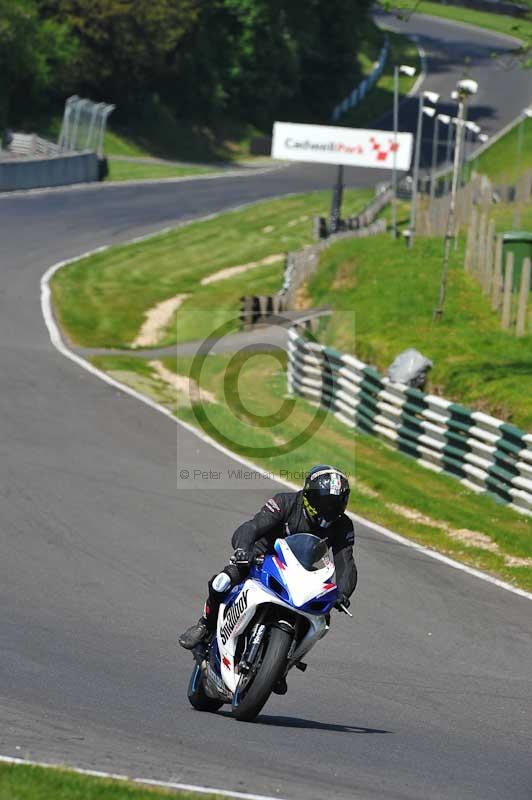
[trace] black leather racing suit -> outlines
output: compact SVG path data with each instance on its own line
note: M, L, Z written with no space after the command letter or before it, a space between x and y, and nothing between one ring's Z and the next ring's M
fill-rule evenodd
M311 533L327 541L332 551L335 565L337 585L340 593L348 597L355 591L357 580L357 570L353 555L354 535L353 523L346 514L342 514L329 528L322 528L312 525L304 511L303 502L303 491L280 493L268 500L254 517L237 528L232 538L232 545L235 550L240 548L251 554L256 555L274 552L275 539L298 533ZM215 626L219 605L227 591L220 593L214 590L212 583L216 575L209 583L209 596L205 608L205 614L210 628ZM229 564L223 570L231 580L231 587L244 579L249 571L249 566Z

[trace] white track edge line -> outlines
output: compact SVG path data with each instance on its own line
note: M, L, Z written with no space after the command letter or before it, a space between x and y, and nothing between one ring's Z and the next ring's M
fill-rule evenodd
M416 95L427 76L427 65L428 61L425 49L419 44L419 37L416 35L409 37L414 43L418 51L421 68L419 76L410 90L407 94L407 98L410 98Z
M11 764L57 769L63 769L77 774L120 781L125 781L135 784L166 788L232 798L239 800L280 800L279 796L275 797L208 787L169 781L162 781L145 778L136 778L121 774L111 773L102 771L68 766L61 764L57 764L27 760L19 758L0 755L0 762Z
M52 276L61 268L96 253L109 249L109 246L103 246L74 258L58 262L47 269L41 280L41 310L52 343L60 353L103 381L165 415L206 443L234 460L266 477L271 477L271 473L228 449L203 432L175 416L172 412L150 398L109 376L70 350L64 343L53 315L49 282ZM523 590L486 573L454 560L358 515L349 513L351 517L375 532L424 554L449 566L519 596L532 600L532 593ZM279 477L271 480L299 491L300 487ZM158 235L156 232L143 236L137 237L123 244L139 242ZM181 227L215 217L219 214L214 214L186 223L174 227ZM175 229L166 227L160 233Z

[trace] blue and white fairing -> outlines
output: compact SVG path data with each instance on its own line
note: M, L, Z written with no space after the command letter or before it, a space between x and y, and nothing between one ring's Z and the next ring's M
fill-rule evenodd
M296 534L284 539L278 539L274 546L275 554L266 556L262 568L254 567L250 577L258 579L262 585L293 608L311 614L328 614L338 599L338 591L335 580L335 567L329 556L325 543L323 551L316 558L316 553L311 551L308 541L319 538L308 534Z
M240 677L235 659L238 640L254 617L258 607L266 603L280 606L296 612L308 620L308 630L290 657L289 668L301 659L328 630L327 616L338 598L334 564L329 557L327 544L312 534L296 534L276 541L274 554L265 556L262 566L254 566L247 580L232 590L220 608L217 626L217 648L220 660L216 659L216 667L225 686L231 693L235 691Z

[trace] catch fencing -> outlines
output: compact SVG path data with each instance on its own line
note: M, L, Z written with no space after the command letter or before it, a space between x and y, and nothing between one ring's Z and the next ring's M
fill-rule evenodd
M374 64L374 68L368 77L361 81L358 87L353 90L342 102L335 107L332 113L332 120L336 121L345 113L356 106L364 98L368 91L372 88L382 75L388 55L389 44L387 36L385 42L380 51L378 59Z
M431 470L450 474L473 491L486 494L524 514L532 515L532 435L510 424L483 413L390 380L353 356L340 353L308 339L292 328L289 333L288 390L331 410L340 421L365 433L377 436Z

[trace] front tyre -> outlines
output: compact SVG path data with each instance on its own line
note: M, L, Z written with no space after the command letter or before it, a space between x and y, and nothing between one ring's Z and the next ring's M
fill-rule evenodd
M283 676L287 657L292 641L292 634L279 628L270 628L262 661L255 676L245 688L242 693L237 689L233 698L232 713L235 718L241 721L253 721L262 709L269 697L276 682Z
M205 692L202 677L202 671L200 665L196 664L192 673L188 686L187 695L190 703L196 710L203 711L216 711L223 705L223 701L210 698Z

